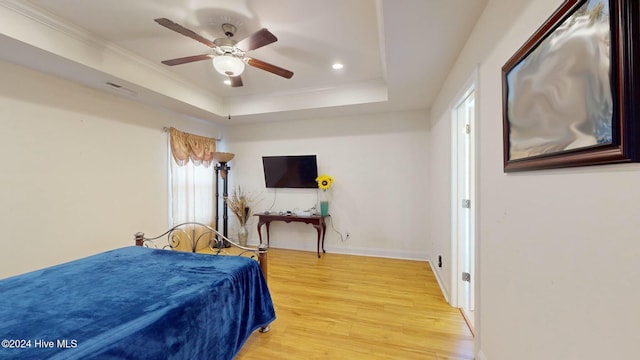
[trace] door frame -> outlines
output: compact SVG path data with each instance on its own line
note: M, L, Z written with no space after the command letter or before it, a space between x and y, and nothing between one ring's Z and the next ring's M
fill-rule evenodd
M469 197L471 201L469 211L469 239L474 249L471 260L471 281L473 285L474 293L470 299L477 299L477 267L476 259L477 255L477 238L476 217L478 205L477 188L477 157L478 101L478 66L476 66L455 97L451 107L451 230L451 299L451 305L455 307L461 307L464 288L464 283L461 278L462 271L460 246L458 237L459 233L458 212L462 210L458 198L458 179L459 171L457 158L458 154L458 137L459 131L457 117L455 113L457 108L468 96L472 91L474 98L474 115L470 122L470 132L468 136L469 146ZM474 305L477 309L477 300Z

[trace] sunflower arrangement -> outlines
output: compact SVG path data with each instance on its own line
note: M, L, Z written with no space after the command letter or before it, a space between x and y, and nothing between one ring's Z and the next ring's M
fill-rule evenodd
M334 180L334 178L329 175L323 174L316 178L316 182L318 183L318 187L324 191L325 191L330 188Z

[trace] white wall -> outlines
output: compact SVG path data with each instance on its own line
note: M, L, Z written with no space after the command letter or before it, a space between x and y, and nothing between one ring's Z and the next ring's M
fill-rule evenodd
M167 225L167 136L162 130L164 125L215 137L217 130L213 125L198 122L150 108L132 101L88 88L5 62L0 62L0 121L2 137L0 145L3 161L0 182L0 278L24 272L122 246L132 245L134 232L142 231L152 234L165 230Z
M452 71L432 113L431 137L434 147L437 139L448 138L448 105L457 89L466 80L475 62L479 63L479 190L477 275L478 279L476 351L486 360L508 360L627 359L637 357L636 345L640 340L637 324L640 320L640 312L635 304L640 300L640 290L635 282L640 274L640 244L635 219L640 218L640 206L636 200L640 194L640 164L611 165L505 174L502 169L501 67L563 1L559 0L518 1L491 1L471 40ZM432 222L435 248L448 246L449 225ZM448 191L447 172L443 170L440 180L433 170L433 194ZM444 195L433 199L435 206L444 206L449 202ZM437 161L431 166L442 166Z
M429 173L431 215L428 221L429 237L431 241L430 260L446 298L451 301L452 292L451 271L452 273L451 228L451 135L450 114L448 111L441 115L442 119L431 126L430 133L439 135L430 135L428 164L431 169ZM438 256L442 256L442 265L438 268Z
M317 154L319 173L327 173L336 179L329 191L331 220L335 229L344 235L349 232L350 238L343 242L341 236L329 225L325 242L326 251L334 252L426 260L429 245L426 234L426 220L429 216L428 210L427 151L428 145L427 124L427 112L404 112L353 117L302 120L291 122L228 126L225 138L229 151L237 154L231 164L230 183L242 185L262 199L255 208L258 212L269 209L275 200L272 211L307 209L317 203L317 189L265 189L261 156L284 155ZM310 225L295 223L271 223L271 246L312 251L316 250L316 233ZM258 243L255 220L250 225L249 243ZM235 220L229 222L235 226Z
M475 71L485 58L496 46L496 41L512 24L512 19L518 17L528 0L494 0L489 2L481 18L475 26L473 32L442 87L431 110L429 161L431 169L430 176L431 190L429 195L431 206L439 211L432 211L432 215L429 219L429 236L433 243L431 253L431 264L437 264L437 256L442 255L443 263L441 268L434 267L437 276L445 296L451 301L453 282L452 266L451 221L451 111L461 93L466 90L469 80L476 77L481 84L484 76L481 72L477 77ZM482 97L481 89L476 88L476 92ZM483 156L477 150L475 156ZM497 75L489 73L490 78ZM481 107L482 103L475 106ZM475 119L479 122L484 120Z

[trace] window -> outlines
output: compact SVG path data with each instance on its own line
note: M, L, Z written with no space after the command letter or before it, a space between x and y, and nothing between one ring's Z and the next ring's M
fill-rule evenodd
M171 155L169 160L170 164L170 222L172 226L182 223L194 221L212 225L215 216L214 201L215 195L214 191L215 175L213 163L213 154L215 150L215 139L181 132L172 127L170 131L170 143Z

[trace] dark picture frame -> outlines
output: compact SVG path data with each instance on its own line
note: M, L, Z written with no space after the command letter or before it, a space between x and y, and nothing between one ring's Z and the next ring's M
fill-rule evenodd
M508 172L640 161L640 2L636 0L566 0L552 15L502 67L502 84L504 171Z

